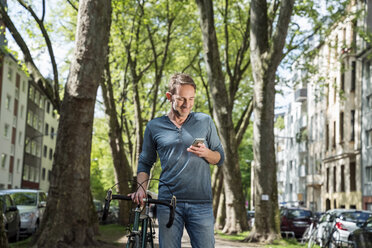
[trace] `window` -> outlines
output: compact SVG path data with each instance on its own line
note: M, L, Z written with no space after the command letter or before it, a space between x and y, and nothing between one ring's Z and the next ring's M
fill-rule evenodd
M42 179L44 182L46 174L46 169L44 168L42 168Z
M47 108L46 106L47 113L50 113L50 103L51 102L47 101Z
M372 166L368 166L367 168L366 166L366 181L368 182L372 182Z
M27 124L30 126L32 126L33 114L33 112L32 111L28 111L27 116Z
M3 133L5 138L9 138L10 130L10 126L7 124L5 124L4 127L4 133Z
M7 159L7 155L3 153L1 157L1 167L4 168L6 167Z
M39 93L36 89L35 92L35 96L34 101L38 106L39 102Z
M350 141L354 141L355 137L355 110L351 110L351 134Z
M7 110L10 110L11 108L11 96L9 95L7 95L5 101L5 106Z
M29 92L29 100L30 98L33 102L34 98L34 89L32 85L30 85Z
M350 162L350 190L352 192L356 191L356 163L354 162Z
M51 170L48 170L48 179L47 177L48 181L49 182L50 182L51 176Z
M8 77L9 81L12 81L13 79L13 70L10 66L8 69Z
M353 61L352 64L352 68L351 83L350 91L353 92L355 91L356 85L356 61Z
M47 147L48 146L44 145L43 155L46 159L47 155Z
M367 147L372 147L372 129L370 131L369 129L366 133L367 141Z
M344 182L345 174L345 166L343 165L341 165L341 192L345 192L345 180Z
M45 125L45 135L49 135L49 126L47 122Z
M54 138L55 132L54 134L54 129L55 128L51 127L51 134L50 135L52 140Z
M326 128L326 150L330 149L329 148L329 126L327 123Z
M52 160L53 158L53 150L51 147L49 150L49 159Z
M31 141L31 154L35 156L36 156L36 141Z
M332 145L334 149L336 146L336 121L334 121L333 126L333 140Z
M340 143L342 143L344 139L344 113L342 112L340 112L340 124L339 129Z
M36 130L37 128L38 122L38 118L37 114L34 114L33 117L32 125Z
M327 168L326 173L326 191L329 192L329 168Z
M336 181L337 175L337 168L335 167L333 167L333 192L337 192L337 179Z
M371 112L372 108L372 94L368 96L367 97L367 110L368 108Z
M29 172L29 166L25 164L23 168L23 174L22 179L26 181L28 180Z

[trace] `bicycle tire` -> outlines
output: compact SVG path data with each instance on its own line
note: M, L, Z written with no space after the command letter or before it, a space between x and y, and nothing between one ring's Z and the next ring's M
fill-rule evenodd
M301 244L305 244L310 238L309 235L310 235L309 231L310 233L310 226L308 227L307 228L301 238Z
M310 237L308 241L308 246L306 247L310 248L314 247L317 243L317 229L314 229L310 236Z
M126 248L141 248L140 236L137 234L135 235L133 236L135 237L129 237L127 243Z

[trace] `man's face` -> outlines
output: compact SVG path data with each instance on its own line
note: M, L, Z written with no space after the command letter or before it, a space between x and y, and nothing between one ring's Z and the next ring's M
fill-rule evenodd
M195 90L193 86L189 85L181 85L176 88L176 90L175 94L171 95L171 99L170 100L172 105L172 109L175 114L179 117L187 117L191 111L194 103L195 94Z

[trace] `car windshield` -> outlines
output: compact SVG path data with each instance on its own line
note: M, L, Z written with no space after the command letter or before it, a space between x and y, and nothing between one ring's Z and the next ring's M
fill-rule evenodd
M21 192L17 193L13 193L12 195L16 205L32 206L36 206L37 204L37 195L36 193L28 192Z
M289 210L288 213L288 218L294 219L295 218L310 218L312 215L310 211L309 211L298 209L294 210Z
M342 214L342 215L341 219L346 221L355 222L365 222L368 218L372 216L372 214L371 213L359 212L349 212Z

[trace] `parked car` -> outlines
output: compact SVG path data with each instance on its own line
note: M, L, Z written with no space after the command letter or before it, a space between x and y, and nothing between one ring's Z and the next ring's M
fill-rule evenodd
M352 244L352 247L357 248L367 248L372 247L372 217L370 217L367 221L363 223L363 225L359 228L351 232L348 239L350 244Z
M38 228L45 210L46 204L46 193L39 190L27 189L10 189L6 190L1 190L0 192L9 193L13 199L19 210L21 219L21 223L20 234L23 235L33 234Z
M284 207L286 208L281 208L280 213L281 218L280 219L280 225L281 233L283 237L290 237L301 238L306 229L310 226L313 216L313 215L312 211L303 208L289 207L290 208Z
M368 218L372 216L372 212L368 211L349 209L333 209L327 211L323 216L319 224L318 229L317 240L320 246L324 246L331 232L332 234L331 240L335 246L339 247L348 247L349 245L348 239L351 232L359 228Z
M0 192L0 206L2 209L2 214L3 212L5 230L7 234L8 239L11 240L17 241L19 240L20 232L20 216L18 208L9 194L2 192Z

